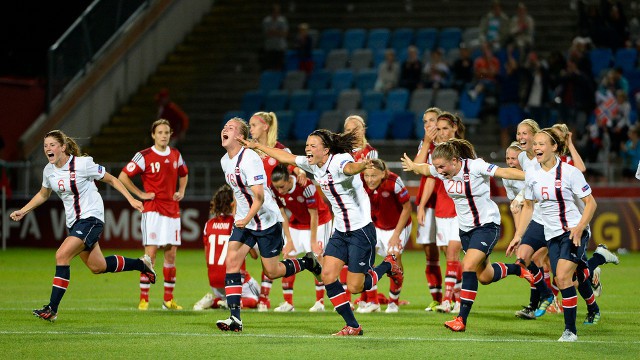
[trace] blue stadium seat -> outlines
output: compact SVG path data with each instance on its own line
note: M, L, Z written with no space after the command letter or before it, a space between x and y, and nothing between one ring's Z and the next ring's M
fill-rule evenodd
M354 50L360 48L364 48L367 32L363 29L349 29L344 32L343 45L342 47L346 49L350 54Z
M232 118L237 117L246 120L245 117L246 115L244 111L240 110L231 110L226 112L223 116L221 123L221 129L226 123L226 122Z
M299 60L298 56L297 51L293 50L287 50L286 54L285 55L285 71L287 71L298 70L299 66Z
M331 83L331 87L338 92L346 89L350 89L353 85L354 75L353 71L349 69L345 69L341 70L338 70L333 73Z
M313 104L312 108L321 112L323 111L334 110L337 99L337 92L333 89L324 89L316 92L313 100Z
M629 86L629 93L631 94L635 94L635 93L640 91L640 70L636 69L634 69L625 74L626 79L627 78Z
M316 91L324 89L327 89L330 83L331 79L331 73L326 70L317 70L310 74L307 80L307 87L309 90Z
M378 28L376 29L371 29L368 34L367 42L366 47L373 50L382 49L386 49L389 42L390 36L391 34L389 29L383 28Z
M462 38L462 32L461 28L457 27L449 27L441 30L439 34L438 41L438 47L442 48L446 51L455 48L459 48L460 43Z
M326 29L320 34L320 38L318 44L318 48L322 50L326 53L333 49L340 48L342 44L342 36L343 38L342 30L334 28L330 29Z
M392 139L402 140L411 139L413 134L414 126L415 114L410 111L401 111L393 114L393 117L391 123L391 135Z
M311 90L296 90L291 93L289 100L289 109L292 111L302 111L309 110L313 97Z
M386 98L386 102L385 109L390 111L397 112L404 111L407 107L408 102L409 98L409 92L407 89L400 88L389 91Z
M378 110L376 111L368 112L368 115L366 131L366 137L371 140L383 140L387 138L389 128L392 118L392 113L388 111Z
M312 56L314 64L314 69L323 69L325 65L326 54L324 50L320 49L314 49L312 52Z
M247 92L243 95L241 110L248 114L252 114L262 109L262 105L264 100L264 95L262 91L258 90L251 91Z
M373 68L377 70L379 66L385 59L385 55L386 49L380 49L373 52Z
M614 63L615 67L620 67L625 74L629 72L635 68L638 54L636 48L621 48L616 51L615 56Z
M467 91L462 91L460 95L459 102L459 107L464 116L463 123L465 118L478 118L481 111L484 98L484 93L480 93L475 99L471 99Z
M306 140L308 136L312 131L316 129L320 116L319 111L302 111L296 113L294 125L293 130L293 138L297 140Z
M364 94L361 104L362 109L370 113L377 110L382 110L383 107L384 95L382 92L371 90L367 90Z
M276 114L278 126L278 139L283 140L290 139L294 121L294 112L290 111L277 111Z
M425 134L424 123L422 119L424 114L423 112L414 112L415 116L414 127L415 137L418 139L423 139Z
M592 75L597 78L599 77L602 72L606 69L610 67L611 60L612 56L612 51L608 48L596 48L598 49L593 49L589 52L589 56L592 64Z
M275 112L285 110L287 106L288 98L288 92L281 90L273 90L266 95L265 100L264 109L269 112Z
M359 73L355 75L355 82L354 86L363 93L374 88L375 83L377 79L377 71L373 69L363 70L359 72Z
M279 71L272 71L266 70L268 71L263 71L260 77L260 82L259 89L266 93L271 91L280 89L280 87L284 77L283 73Z
M397 52L401 49L405 49L412 44L414 34L414 30L410 28L399 28L393 31L391 39L390 46L392 48Z
M438 38L438 30L435 28L422 28L418 30L417 29L415 43L421 53L426 50L430 51L434 49Z

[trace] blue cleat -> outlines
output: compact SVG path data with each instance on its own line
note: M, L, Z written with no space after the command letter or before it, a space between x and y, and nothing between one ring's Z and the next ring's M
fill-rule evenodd
M535 318L543 316L546 312L548 307L554 302L554 298L555 298L552 293L550 296L544 299L540 302L539 306L535 311Z

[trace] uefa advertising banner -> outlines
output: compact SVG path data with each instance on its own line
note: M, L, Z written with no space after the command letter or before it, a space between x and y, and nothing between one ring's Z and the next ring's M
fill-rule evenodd
M592 240L588 248L593 249L599 243L605 244L611 249L622 248L633 251L640 251L640 200L624 198L599 198L596 213L591 223ZM9 214L24 205L26 201L8 201L7 211L3 216L3 223L8 225L8 236L7 245L11 247L58 247L67 234L64 210L61 202L57 199L48 201L29 214L20 222L15 222L9 219ZM105 201L105 225L100 244L102 248L142 248L140 227L141 214L130 207L127 201ZM182 231L182 248L202 248L202 229L208 218L209 201L181 201ZM502 232L500 241L496 246L496 250L504 250L512 238L514 231L514 223L511 217L506 199L497 198L502 216ZM414 212L413 217L414 227L411 240L407 245L407 249L419 249L415 244L416 221Z

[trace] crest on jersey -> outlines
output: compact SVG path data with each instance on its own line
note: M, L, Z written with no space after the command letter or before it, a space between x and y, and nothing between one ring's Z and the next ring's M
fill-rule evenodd
M268 164L272 166L275 166L277 162L275 159L270 157L268 160Z
M239 167L235 167L235 173L236 175L240 175L240 171Z
M75 181L76 179L76 175L75 171L73 172L71 172L70 175L70 179L71 181Z
M301 203L304 203L305 202L305 198L302 196L297 196L296 200Z
M137 165L133 162L129 162L131 163L128 163L126 167L127 171L131 172L135 170L135 167Z
M386 198L390 196L390 193L387 191L382 191L381 194L382 197Z
M469 174L463 174L463 181L465 182L469 182L470 180Z
M173 167L175 170L178 166L178 165L177 161L174 161L173 163Z
M555 188L560 188L562 187L562 183L561 180L555 180Z

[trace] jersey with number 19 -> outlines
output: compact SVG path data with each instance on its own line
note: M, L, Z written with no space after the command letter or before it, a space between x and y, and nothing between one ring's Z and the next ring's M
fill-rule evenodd
M498 168L496 165L488 163L481 159L462 159L460 171L450 179L437 173L435 166L430 165L430 171L433 176L443 180L447 192L454 202L458 217L460 230L467 232L482 225L493 223L500 225L500 214L498 206L490 197L490 190L489 177L493 176Z
M60 168L50 163L46 165L43 171L43 178L42 187L50 189L57 194L63 202L65 208L66 222L67 227L71 228L74 223L79 219L85 219L91 217L95 217L104 223L104 205L101 197L94 182L103 178L106 172L103 166L94 163L92 157L78 157L70 155L69 160Z
M236 203L235 221L240 220L246 217L254 200L254 194L250 187L257 185L263 186L264 190L264 201L257 213L247 225L247 229L259 231L266 230L278 222L282 222L282 216L270 190L266 188L266 175L262 161L259 155L252 150L243 148L231 159L227 153L221 159L221 165L225 175L225 179L232 189Z

